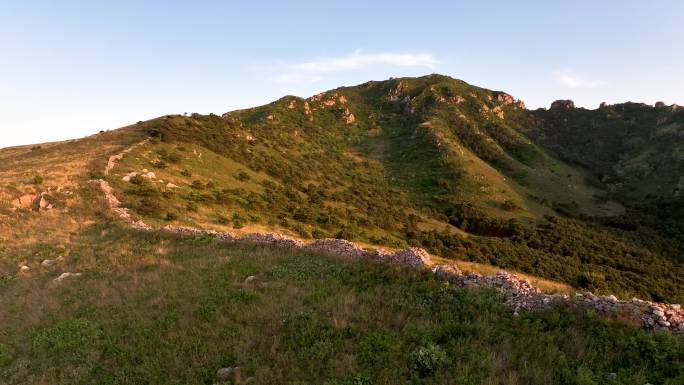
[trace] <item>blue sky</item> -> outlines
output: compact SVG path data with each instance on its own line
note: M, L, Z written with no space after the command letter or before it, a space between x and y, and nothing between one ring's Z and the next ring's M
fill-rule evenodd
M352 85L372 79L442 73L482 87L506 91L533 107L548 106L554 99L571 98L580 106L595 108L601 101L618 102L626 101L684 103L684 1L470 1L349 1L251 2L171 1L0 1L0 147L78 137L166 114L187 112L216 113L266 103L287 94L307 96L342 85Z

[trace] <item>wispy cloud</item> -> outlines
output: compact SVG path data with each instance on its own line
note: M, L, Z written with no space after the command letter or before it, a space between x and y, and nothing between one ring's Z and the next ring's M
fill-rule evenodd
M429 69L433 69L440 63L431 53L394 53L390 52L382 53L364 53L360 50L357 50L352 53L347 55L336 57L326 57L306 62L290 64L282 64L274 68L278 73L272 78L276 81L285 83L302 82L314 82L322 80L331 74L346 71L358 70L368 67L381 65L393 67L420 67Z
M583 76L573 72L569 70L561 70L563 71L558 71L554 74L557 82L563 86L571 88L593 88L601 86L606 83L603 81L592 79L588 79Z

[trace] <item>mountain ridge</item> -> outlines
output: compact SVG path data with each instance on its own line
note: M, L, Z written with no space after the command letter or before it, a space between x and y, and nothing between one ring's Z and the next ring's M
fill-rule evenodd
M666 303L684 302L684 272L676 195L670 173L678 173L679 116L664 109L630 106L594 111L575 109L524 111L513 99L448 78L397 79L335 90L304 99L286 97L265 106L218 115L168 115L77 140L0 150L0 383L233 383L358 385L407 383L448 385L454 382L523 384L682 383L683 373L682 307ZM653 181L649 191L634 186L635 180ZM178 351L191 352L179 360Z
M595 111L576 109L531 111L506 92L486 90L445 76L432 76L373 81L356 86L342 87L306 98L287 96L266 105L215 115L169 115L131 126L122 132L96 134L90 141L124 135L151 140L128 157L107 178L132 215L156 225L171 224L217 229L246 228L277 231L306 238L342 237L360 242L393 247L420 246L438 254L469 261L499 265L584 288L623 295L637 294L655 300L670 299L684 285L674 272L681 267L677 226L681 226L675 215L663 216L661 223L618 188L611 190L604 182L625 186L617 172L608 179L595 173L614 158L593 157L601 168L582 162L580 146L592 132L579 126L564 127L567 117L590 122L598 118L584 114L609 113L606 122L621 121L610 127L598 138L605 141L640 114L649 122L667 117L665 139L677 132L681 116L662 107L652 108L632 104L607 106ZM662 193L657 207L663 212L677 206L676 195ZM561 153L554 143L563 144L578 139L571 152ZM637 127L628 132L643 138L650 130ZM39 156L48 149L35 149L26 156ZM676 173L682 162L672 162L668 167ZM97 174L101 168L92 166L90 174ZM155 178L142 178L152 170ZM616 152L630 147L618 146Z

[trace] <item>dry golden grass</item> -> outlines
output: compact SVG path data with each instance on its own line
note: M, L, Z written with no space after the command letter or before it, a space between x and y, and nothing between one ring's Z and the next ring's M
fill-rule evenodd
M69 244L72 233L77 232L92 222L93 218L79 207L81 203L80 189L86 188L92 172L103 170L109 156L142 139L142 133L134 127L128 127L91 136L82 139L0 149L0 202L9 202L25 194L36 195L45 191L59 201L56 208L38 212L27 209L12 210L8 205L0 206L0 245L11 246L29 245L48 242L59 244ZM38 176L43 180L38 183L33 179Z

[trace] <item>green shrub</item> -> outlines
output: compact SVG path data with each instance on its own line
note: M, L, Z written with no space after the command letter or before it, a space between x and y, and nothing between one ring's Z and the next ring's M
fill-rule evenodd
M247 181L251 179L249 175L245 171L241 171L237 174L236 179L237 179L241 181Z
M502 208L505 210L510 211L517 211L521 209L521 208L518 204L511 200L507 199L505 199L502 204Z
M182 161L182 155L177 152L172 152L167 155L168 156L163 157L164 160L170 163L174 163L175 164L180 163L181 159Z
M92 179L96 180L99 179L104 179L104 173L103 175L102 171L96 170L92 170L87 174L89 174L89 178Z
M328 238L330 235L324 231L320 229L314 228L311 233L312 237L315 239L319 239Z
M147 179L139 175L135 175L130 179L130 183L134 185L138 185L139 186L149 184Z
M143 197L136 207L136 211L141 215L157 215L161 211L161 207L160 203L157 199L150 197Z
M606 280L605 275L599 272L591 271L583 272L578 275L575 282L575 286L579 288L585 289L594 292L603 292L606 288Z
M411 351L410 359L412 368L422 376L427 376L433 374L447 363L448 358L444 350L435 344L427 344L429 345L419 347L412 352Z
M300 236L304 238L311 238L311 234L308 229L299 223L294 223L292 227L292 230Z
M219 213L215 213L216 222L219 224L224 225L228 225L230 222L229 218L224 215L225 214Z
M153 162L152 163L152 164L155 168L162 169L166 168L167 166L166 162L165 162L162 160L157 160Z
M234 212L232 217L233 227L237 229L244 227L244 219L238 212Z

